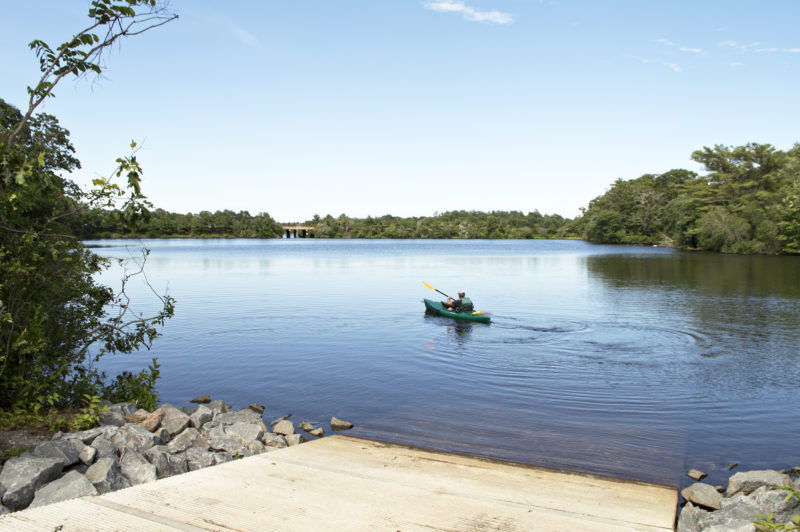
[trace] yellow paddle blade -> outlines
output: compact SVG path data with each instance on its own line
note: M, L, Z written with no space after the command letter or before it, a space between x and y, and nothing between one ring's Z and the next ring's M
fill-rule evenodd
M427 283L426 282L422 282L423 285L432 290L434 290L436 289Z

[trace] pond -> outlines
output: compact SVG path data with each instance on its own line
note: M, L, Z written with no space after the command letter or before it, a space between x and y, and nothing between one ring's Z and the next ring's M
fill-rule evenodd
M253 402L266 405L266 421L291 412L293 420L326 423L333 415L356 423L352 435L552 467L678 485L686 482L683 472L693 466L710 473L709 482L722 482L734 461L740 470L800 465L800 257L733 256L649 247L601 246L578 241L432 240L274 240L199 240L93 241L97 252L106 257L139 257L142 244L152 250L145 268L150 285L177 298L177 310L150 352L110 357L100 363L109 374L142 368L156 355L163 369L159 385L162 401L180 406L205 393L241 408ZM423 285L423 281L450 295L464 288L479 310L492 314L492 324L463 323L424 314L423 298L444 298ZM140 310L146 311L155 300L138 277L129 287ZM116 287L121 273L117 266L103 275L102 281Z

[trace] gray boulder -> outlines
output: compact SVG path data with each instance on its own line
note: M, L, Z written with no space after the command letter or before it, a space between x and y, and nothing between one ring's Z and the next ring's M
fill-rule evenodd
M97 449L93 447L84 444L79 440L69 440L73 445L79 453L79 458L82 463L86 465L91 465L94 461L97 455Z
M132 486L130 482L122 473L116 461L113 457L101 457L86 471L85 476L90 481L100 494L107 493Z
M198 448L208 449L209 445L205 438L194 428L189 427L173 438L167 445L169 452L174 453L180 453L185 451L191 447L200 447Z
M686 474L691 479L696 481L700 481L701 480L707 476L707 474L699 470L693 468L689 470L688 470Z
M166 446L157 446L147 450L144 454L145 458L156 467L156 475L158 479L164 478L188 472L187 458L183 453L177 454L172 454Z
M252 423L239 422L228 426L224 429L227 436L232 439L237 441L246 446L250 443L259 441L265 432L265 427L262 421L260 424Z
M99 422L104 425L112 425L120 427L124 425L126 421L124 414L118 410L110 410L100 414L99 418Z
M701 532L701 523L703 518L708 512L699 508L694 506L691 502L687 502L682 509L679 516L677 525L676 532Z
M164 445L168 444L171 438L170 434L165 428L161 427L154 432L156 439L156 445Z
M247 449L239 442L229 438L213 438L208 440L209 448L210 450L226 452L234 456L243 456L244 452Z
M262 442L268 450L271 449L276 449L283 448L287 447L287 443L285 437L277 434L271 433L265 433L262 437Z
M757 515L762 512L757 506L743 496L739 496L732 499L723 499L722 504L722 509L717 511L707 513L700 521L702 532L710 531L715 532L748 530L746 531L753 532L754 528L752 522L758 518Z
M758 470L754 471L740 472L730 477L727 490L727 497L732 497L738 493L748 494L763 486L770 488L780 486L791 486L791 481L788 476L779 472L772 470Z
M123 451L119 463L122 474L130 481L132 485L137 485L155 481L157 477L156 467L145 459L143 456L130 447L126 447Z
M55 458L60 460L64 468L74 465L80 461L80 453L70 441L61 439L63 440L53 440L45 442L37 446L32 452L33 456Z
M93 440L90 446L96 449L96 458L109 457L116 459L119 457L121 448L110 440L108 434L102 434Z
M49 457L39 457L27 453L7 460L0 474L0 484L5 488L5 492L2 496L2 504L14 511L27 507L33 499L35 490L58 477L64 465L61 459Z
M205 424L210 421L214 418L214 412L208 407L203 405L199 405L193 414L190 415L190 426L194 428L199 430Z
M333 417L332 416L330 424L333 431L346 430L353 428L353 423Z
M300 444L308 440L301 434L292 434L284 436L288 446L292 446Z
M776 522L783 523L789 522L794 515L800 515L800 501L795 497L789 497L787 501L788 492L784 490L771 489L766 487L760 487L751 493L747 498L762 510L761 513L765 515L774 514L774 518Z
M245 444L245 446L248 450L253 452L255 454L260 454L266 451L264 444L259 441L252 441Z
M321 427L314 427L313 424L307 421L302 421L299 426L300 429L314 436L319 438L324 436L324 429Z
M215 422L211 422L203 426L201 430L201 434L208 440L215 439L223 439L228 438L227 434L225 433L224 426Z
M231 405L228 404L221 400L210 401L206 406L213 411L215 415L230 412Z
M266 425L264 423L261 415L249 409L242 409L234 412L230 412L218 414L215 415L212 423L224 425L233 425L237 423L250 423L260 425L265 432L267 431Z
M165 404L160 407L164 412L164 417L161 422L161 426L167 430L171 437L185 430L189 425L189 416L183 412L169 404Z
M215 452L194 447L189 449L184 453L188 468L189 471L193 471L207 467L213 466L222 463L228 462L233 460L233 456L226 452Z
M29 507L35 507L89 495L97 495L98 492L91 482L82 474L76 471L70 471L62 477L47 484L37 490L33 500Z
M273 426L273 433L285 436L292 435L296 432L293 424L289 419L285 420L281 420Z
M234 459L232 455L226 452L214 452L197 448L191 448L186 451L185 455L189 471L193 471L207 467L231 461Z
M681 491L681 495L688 501L696 505L717 510L721 509L722 497L718 491L713 487L707 484L699 483L694 483Z
M117 426L105 425L81 431L64 433L57 433L52 439L63 439L67 440L76 439L81 441L86 445L91 445L95 438L101 435L106 435L116 430Z
M138 424L132 423L128 423L118 429L114 435L109 440L119 448L129 447L140 454L158 443L155 435L144 427Z
M193 471L214 465L215 465L215 453L211 451L198 448L188 448L184 454L186 461L188 470Z
M118 403L111 406L110 409L118 409L122 412L124 416L129 417L135 417L140 409L138 405L134 402L125 402L121 403Z

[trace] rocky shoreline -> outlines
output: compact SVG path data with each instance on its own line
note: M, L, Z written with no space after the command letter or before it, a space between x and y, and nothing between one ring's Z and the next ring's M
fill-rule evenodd
M800 530L794 518L800 515L800 499L796 494L800 489L800 467L793 467L790 471L759 470L734 473L729 479L727 488L715 486L701 482L706 475L702 472L694 469L688 471L686 475L696 481L681 491L681 495L686 502L680 512L677 525L677 532L715 532L730 531L753 532L757 530ZM764 525L764 528L756 528L754 522L769 520L770 525Z
M232 411L228 403L203 396L191 400L199 406L180 409L166 403L151 413L132 403L112 404L100 417L100 426L79 432L56 433L51 439L36 446L31 452L9 459L0 471L0 514L40 506L87 495L97 495L262 453L303 443L309 439L301 431L314 438L324 437L326 429L303 420L296 428L290 413L265 424L263 416L264 408L253 403L249 408ZM780 486L800 493L800 466L787 471L770 470L739 472L730 477L727 488L703 483L704 473L692 469L686 474L696 482L680 491L684 501L677 522L677 532L755 531L760 530L798 530L792 518L800 514L800 498ZM353 424L333 417L330 424L331 431L351 429ZM775 528L758 528L753 524L771 515Z
M87 495L97 495L249 456L304 443L308 437L297 431L288 414L272 421L269 428L263 418L263 407L255 404L246 409L231 411L231 406L223 401L211 401L208 395L191 400L199 406L181 409L166 403L151 413L132 403L112 404L99 418L100 426L79 432L56 433L50 440L36 446L33 451L7 460L0 472L0 514L40 506ZM297 428L315 438L324 436L324 429L304 420ZM354 424L332 417L331 431L351 429Z

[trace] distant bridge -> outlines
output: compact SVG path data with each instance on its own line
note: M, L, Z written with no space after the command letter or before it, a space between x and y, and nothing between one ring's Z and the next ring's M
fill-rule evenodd
M283 231L283 238L313 238L314 236L313 232L316 228L314 226L298 224L281 224Z

